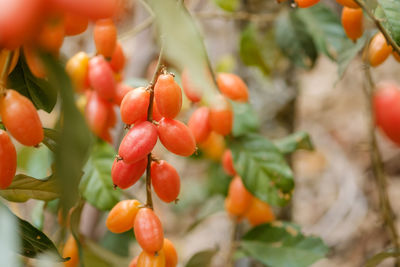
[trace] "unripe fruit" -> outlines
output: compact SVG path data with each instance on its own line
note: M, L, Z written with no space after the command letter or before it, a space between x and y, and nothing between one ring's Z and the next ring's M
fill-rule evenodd
M172 242L169 240L165 238L164 237L163 252L164 250L165 260L165 267L176 267L178 262L178 256L175 248Z
M3 123L9 132L17 141L26 146L36 146L43 140L44 134L39 116L34 106L31 101L14 90L6 90L4 98L0 96L0 114Z
M129 267L137 267L138 257L137 255L136 257L132 259L129 265Z
M94 39L97 51L100 54L107 58L111 58L113 55L116 48L117 40L117 30L114 23L111 19L103 19L96 22L94 29Z
M320 1L318 0L295 0L295 2L299 8L307 8L312 6L318 3Z
M89 61L89 68L88 72L89 82L91 86L103 99L111 101L115 97L116 91L116 84L113 72L107 61L101 56L96 56Z
M78 0L48 0L51 7L67 12L72 12L70 13L78 14L82 16L87 17L93 20L112 17L116 11L119 1L113 0L84 0L86 1Z
M123 99L127 93L134 89L134 88L121 82L117 84L116 89L116 94L114 98L114 104L120 106L122 102Z
M151 181L155 192L160 199L168 203L176 200L179 194L180 190L180 178L178 173L174 167L162 159L161 161L157 162L152 162L151 167Z
M247 190L243 184L241 179L239 176L235 176L231 182L229 186L227 201L230 202L228 206L229 206L229 210L228 211L231 215L236 216L240 216L244 215L250 206L253 197Z
M359 8L359 5L353 0L336 0L338 3L346 7L353 8Z
M5 189L11 184L16 172L17 162L17 157L16 150L10 138L6 132L0 129L0 185L0 189Z
M196 141L196 143L200 143L205 141L208 137L211 131L211 127L209 121L209 116L210 112L208 108L206 107L201 107L196 110L193 113L190 118L188 122L188 126L189 128L192 132Z
M162 251L158 252L157 255L154 253L149 253L145 251L142 251L138 258L137 265L135 266L140 267L166 267L165 258L164 252Z
M86 87L87 89L88 77L88 70L89 56L84 52L79 52L69 59L66 64L66 71L71 79L75 88L77 92L82 92Z
M56 55L57 55L63 43L65 33L65 29L64 20L62 17L50 17L42 26L41 30L36 38L36 44L41 48Z
M164 237L163 230L161 222L155 213L149 208L141 208L137 214L134 224L134 230L135 236L137 241L144 251L151 253L160 252L163 246ZM139 261L140 263L140 256Z
M65 35L70 36L77 35L83 33L87 29L89 21L87 17L73 13L66 13L65 16L65 25L64 32L65 30Z
M33 75L39 78L44 78L46 75L45 68L42 61L33 47L28 45L23 45L23 50L27 65L28 65L29 69Z
M125 136L122 141L119 148L119 156L123 158L124 162L129 163L133 163L138 161L142 159L148 155L153 149L157 141L158 136L157 131L155 125L147 121L145 121L134 125Z
M163 117L171 119L175 118L181 110L182 102L182 93L180 88L178 84L174 81L174 77L170 74L161 74L158 78L154 88L154 92L155 102L157 103L157 107L159 112Z
M196 87L191 80L189 73L187 69L185 69L182 73L181 79L182 81L182 87L185 94L190 101L194 102L198 102L200 101L202 97L202 93L201 89Z
M106 128L108 117L109 111L112 107L110 103L100 98L96 92L92 92L89 97L85 110L85 117L90 129L98 136L100 136L105 132L103 132Z
M121 118L123 122L129 125L137 122L146 120L147 114L150 98L150 94L144 87L140 87L135 89L128 92L122 100L120 110L121 114Z
M136 183L141 177L144 173L146 169L147 165L147 157L146 157L134 163L126 163L122 160L115 160L113 164L111 174L114 185L120 187L118 188L124 189L128 188Z
M378 32L372 39L368 47L368 58L370 65L374 67L379 65L383 63L391 53L393 48L389 45L388 45L386 40L384 36L381 32Z
M246 217L249 221L252 226L256 226L265 223L271 222L275 220L275 216L270 206L266 203L262 201L255 197L253 197L251 204L248 210L245 215Z
M79 256L78 247L74 238L71 234L64 246L63 251L63 257L70 257L70 260L66 262L64 262L64 266L67 267L77 267L79 263Z
M175 154L182 156L190 156L195 152L196 148L196 143L193 134L187 126L181 122L173 119L164 118L159 121L157 128L160 140L166 149Z
M13 52L13 56L11 60L11 63L9 67L8 74L9 74L13 71L15 67L18 62L20 51L19 49L12 51L4 49L3 48L0 52L0 66L4 66L7 60L8 54L12 52Z
M218 87L222 93L223 94L227 97L233 100L243 102L247 102L248 100L248 90L247 86L242 79L238 76L234 74L228 73L219 73L217 77L217 81Z
M200 147L204 153L206 157L211 159L215 161L220 161L223 154L225 150L226 145L225 142L224 137L214 132L211 132L209 136L204 142L200 144Z
M364 28L363 27L363 12L361 8L354 9L348 7L344 7L342 11L342 15L341 19L342 25L348 38L354 41L355 41L363 35Z
M231 105L226 98L221 95L216 95L211 103L210 110L210 120L209 118L211 129L215 132L225 136L231 132L233 125L233 113Z
M140 202L136 200L124 200L117 203L112 209L108 215L106 222L106 225L109 230L114 233L121 233L125 232L129 230L133 227L136 216L139 210Z
M236 171L235 171L233 163L233 159L231 150L227 149L224 153L222 159L222 163L224 171L229 175L233 176L236 175Z
M109 63L114 72L121 72L123 69L125 65L125 57L121 44L118 42L117 41L116 47L113 54L110 62Z

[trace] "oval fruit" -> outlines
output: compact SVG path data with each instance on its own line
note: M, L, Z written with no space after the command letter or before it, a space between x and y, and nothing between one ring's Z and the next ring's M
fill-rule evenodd
M134 89L130 86L120 82L120 83L117 84L116 89L116 94L114 98L114 104L120 106L122 102L123 99L128 92Z
M23 48L24 55L29 69L33 75L39 78L44 78L46 75L45 68L41 60L36 51L33 47L28 45L24 45Z
M208 137L211 131L209 120L210 110L206 107L201 107L197 109L196 109L191 116L188 122L188 126L189 128L192 132L196 141L196 143L200 143L205 141Z
M5 96L0 99L0 115L4 124L8 131L17 141L26 146L35 146L42 142L44 135L41 122L37 111L31 101L14 90L6 90Z
M247 86L242 79L238 76L234 74L230 73L219 73L217 77L217 81L218 87L222 93L223 94L227 97L233 100L243 102L247 102L248 100L248 90Z
M342 25L348 38L354 41L355 41L363 35L364 28L363 27L363 12L361 8L354 9L348 7L344 7L342 11L342 15L341 18Z
M134 125L125 136L122 141L119 148L119 156L123 158L126 163L133 163L138 161L142 159L148 155L153 149L157 141L158 136L156 127L152 123L145 121Z
M80 34L86 31L89 21L87 17L73 13L66 12L65 17L65 21L64 26L65 26L64 30L66 35L68 36L72 36Z
M122 100L120 108L121 118L123 122L129 125L137 122L146 120L147 114L150 98L150 94L144 87L140 87L135 89L128 92Z
M151 167L151 181L155 192L160 199L167 203L171 202L177 199L180 191L180 178L178 173L174 167L162 159L161 161L157 162L152 162Z
M220 161L223 154L226 146L225 141L223 136L214 132L211 132L209 136L204 142L200 144L200 147L204 153L206 157L211 159L215 161Z
M384 36L381 32L378 32L372 39L368 47L368 58L370 65L374 67L379 65L383 63L388 57L391 53L393 48L389 45L388 45L386 40Z
M77 92L81 92L87 87L88 71L89 56L84 52L79 52L69 59L66 64L66 71L71 79L75 88Z
M265 223L271 222L275 220L275 216L270 206L266 203L262 201L255 197L253 197L251 204L248 210L245 215L246 217L249 221L252 226L256 226Z
M151 253L160 252L163 246L164 237L163 230L161 222L155 213L149 208L141 208L137 214L134 224L134 231L137 241L144 251ZM140 256L139 258L138 264L140 261Z
M36 38L36 44L41 48L56 55L57 55L62 45L64 40L65 30L64 19L59 16L55 16L57 17L51 16L53 17L48 18L46 22L42 26Z
M148 158L146 157L134 163L126 163L122 160L115 160L113 164L111 174L114 185L122 189L126 189L133 185L139 180L146 170Z
M196 148L196 143L193 134L187 126L181 122L173 119L164 118L159 121L157 128L160 140L166 149L175 154L182 156L190 156L195 152Z
M158 78L154 88L154 95L158 110L161 115L166 118L172 119L176 117L181 110L182 102L182 94L181 89L177 83L175 82L174 77L170 74L161 74Z
M233 159L231 150L227 149L224 153L222 159L222 163L224 171L229 175L233 176L236 175L236 171L235 171L233 163Z
M119 1L117 0L83 0L85 1L79 0L48 0L51 7L56 9L81 15L82 16L87 17L93 20L99 19L108 18L112 17L116 11Z
M97 51L100 54L107 58L111 58L113 55L116 48L117 40L117 30L114 23L112 19L101 19L96 22L94 29L94 39Z
M11 184L16 172L17 162L17 157L16 150L10 138L6 132L0 129L0 184L0 188L3 189L7 188Z
M163 252L164 250L165 260L165 267L176 267L178 262L178 255L174 246L172 242L169 240L165 238L164 237Z
M231 182L229 186L227 199L231 202L229 203L228 203L230 207L229 212L230 214L236 216L240 216L244 215L250 206L253 197L247 190L243 184L241 179L239 176L235 176Z
M133 227L136 216L139 210L140 202L136 200L124 200L117 203L111 210L107 216L106 225L109 230L114 233L121 233L125 232L129 230Z
M233 125L233 113L231 105L225 97L221 95L216 95L212 101L210 107L210 125L212 130L224 136L229 134L231 132Z
M125 65L125 57L122 46L121 45L119 42L117 42L116 47L109 63L114 72L118 72L117 73L122 71Z
M111 104L99 97L96 92L92 92L89 97L85 110L85 117L89 127L97 136L102 136L103 132L106 128L110 108L112 108Z
M194 85L190 78L189 71L186 69L184 69L182 73L181 79L182 85L183 90L185 94L189 100L195 103L200 101L202 97L202 90Z
M79 262L79 256L78 247L74 238L72 235L70 235L65 244L63 250L63 257L70 257L70 260L64 262L64 266L67 267L74 267L78 266Z
M91 86L99 95L103 99L111 101L115 97L116 91L116 83L113 72L107 61L101 56L97 56L92 58L89 62L89 67L88 72L89 82Z
M318 0L295 0L295 2L299 8L307 8L312 6L318 3L320 1Z
M353 8L359 8L359 5L353 0L336 0L338 3L346 7Z
M140 267L166 267L165 258L164 252L162 251L158 252L157 254L153 253L149 253L145 251L142 251L138 258L137 265L135 266Z

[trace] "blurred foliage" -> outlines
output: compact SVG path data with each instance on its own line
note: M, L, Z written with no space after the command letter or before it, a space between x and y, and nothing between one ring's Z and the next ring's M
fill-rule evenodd
M366 261L368 262L365 263L365 267L373 267L377 266L383 261L389 258L391 258L400 257L400 252L398 252L391 250L387 250L389 251L384 251L379 253L375 255Z
M384 26L390 33L395 42L399 45L400 45L400 24L399 20L400 14L400 1L386 0L378 0L378 6L376 9L375 14L382 22Z
M238 9L240 5L240 0L213 0L215 4L225 11L232 12Z
M227 195L229 184L231 180L231 177L225 173L222 166L220 162L210 162L208 170L207 181L207 190L209 195L215 195L219 194L224 196Z
M209 249L211 250L207 250L201 251L193 255L189 260L185 266L186 267L209 267L211 263L212 259L218 251L217 249Z
M102 238L100 242L101 246L117 255L124 257L128 257L129 255L129 250L130 242L132 242L135 238L132 230L119 234L116 234L111 232L107 230L107 231Z
M237 137L243 135L247 133L256 132L260 129L260 121L257 114L249 103L243 103L232 101L231 102L233 108L234 116L234 122L232 132L232 136Z
M0 249L1 265L9 267L15 267L19 266L19 259L15 255L15 251L19 251L21 243L21 239L19 235L17 227L18 227L18 222L17 217L12 214L4 204L0 204L0 237L1 235L0 242Z
M274 142L278 149L284 154L288 154L292 153L297 150L302 149L309 150L313 150L314 148L310 137L308 133L301 131L302 132L297 132L275 141Z
M29 147L24 147L18 151L18 156L17 161L19 169L29 176L36 177L34 178L41 179L46 178L51 172L51 166L53 162L52 154L50 150L45 146L40 146L39 148Z

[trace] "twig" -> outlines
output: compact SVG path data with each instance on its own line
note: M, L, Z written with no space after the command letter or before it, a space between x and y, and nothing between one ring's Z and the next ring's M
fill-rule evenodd
M132 29L126 32L122 33L118 39L121 41L124 41L135 36L146 29L150 27L154 21L154 17L152 16L151 16L147 18L142 22L136 26Z
M230 247L229 251L227 255L227 262L226 266L232 267L234 264L233 258L235 251L237 247L237 241L240 237L239 236L239 223L236 217L232 219L233 226L232 230Z
M400 56L400 48L395 41L391 36L389 32L385 29L381 20L375 16L372 10L370 10L363 0L354 0L366 13L373 21L375 24L385 37L386 41L391 45L395 52L399 54Z
M396 250L396 251L400 251L399 235L396 228L395 219L395 215L392 208L388 194L387 189L387 180L386 176L384 172L384 168L381 153L377 141L375 130L374 118L372 110L372 98L375 85L374 81L373 81L369 66L366 66L365 71L365 75L367 79L364 87L364 91L368 100L368 109L370 113L370 124L369 129L370 133L371 159L373 172L377 183L382 216L385 223L390 236L391 241ZM400 266L400 262L398 258L396 266Z
M162 63L163 51L163 47L161 44L161 47L157 64L156 69L154 72L152 79L148 87L148 89L150 92L150 98L147 115L147 121L152 122L153 120L153 113L154 91L154 87L158 77L161 72L163 68ZM150 152L147 157L148 157L148 159L146 171L146 196L147 194L146 206L153 209L153 204L151 190L151 168L152 156Z
M261 13L259 14L255 13L251 13L243 11L239 11L231 13L225 12L220 12L208 11L206 12L200 12L194 13L195 16L202 19L218 19L237 20L241 20L257 22L271 22L275 20L276 16L276 14L268 13Z

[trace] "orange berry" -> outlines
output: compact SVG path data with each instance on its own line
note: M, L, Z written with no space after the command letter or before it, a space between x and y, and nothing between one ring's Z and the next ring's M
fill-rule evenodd
M202 97L202 93L201 88L198 88L194 85L189 76L189 73L187 69L184 69L182 73L182 78L181 76L183 90L188 99L193 102L198 102L200 101Z
M118 72L122 71L125 65L125 56L121 45L118 41L117 44L113 54L110 62L109 63L114 72Z
M54 54L58 54L59 51L63 43L65 33L64 18L58 16L49 18L43 25L36 39L36 42L39 47L45 50Z
M16 172L17 162L17 157L16 150L10 138L6 132L0 129L0 184L0 188L3 189L7 188L11 184Z
M248 210L245 215L246 217L253 226L257 226L257 225L270 222L275 220L275 216L272 209L271 208L268 204L255 197L253 197L252 201Z
M120 108L121 118L123 122L129 125L137 122L146 120L150 97L150 93L143 87L140 87L135 89L128 92L122 100Z
M374 67L379 65L383 63L388 57L392 52L392 48L387 42L384 36L381 32L378 32L372 39L368 47L368 58L370 65Z
M135 266L140 267L166 267L165 256L163 251L158 252L157 255L154 253L149 253L145 251L142 251L138 258L137 265Z
M223 94L227 97L233 100L243 102L247 102L248 100L248 90L247 86L242 79L238 76L234 74L228 73L219 73L217 77L217 81L218 87Z
M178 255L174 246L172 242L169 240L165 238L164 237L164 242L163 249L165 257L165 267L176 267L178 262Z
M201 107L196 110L193 113L190 118L188 122L188 126L192 132L195 138L196 142L196 143L200 143L206 140L208 137L211 131L211 127L209 121L209 116L210 112L208 108L206 107Z
M87 17L83 16L73 13L68 13L68 11L65 15L65 20L64 27L65 35L70 36L77 35L82 33L86 30L88 26L89 20Z
M89 56L84 52L79 52L69 59L66 64L66 71L71 79L77 92L81 92L85 89L87 88L88 76L88 70Z
M141 208L137 214L134 224L134 230L135 236L137 241L144 251L151 253L160 252L163 246L164 237L163 230L161 222L158 217L153 211L152 209L148 208ZM140 256L139 258L138 264L140 261Z
M346 7L353 8L359 8L359 5L353 0L336 0L338 3Z
M182 102L182 94L181 89L177 83L175 82L174 77L170 74L161 74L158 78L154 88L154 95L155 101L157 105L158 110L161 116L171 119L175 118L181 110Z
M113 55L116 48L117 40L117 30L114 23L111 19L103 19L96 22L94 29L94 39L97 51L100 54L107 58L111 58Z
M318 3L320 1L318 0L295 0L296 3L298 7L303 8L307 8L312 6Z
M220 161L223 154L226 146L225 141L223 136L214 132L211 132L207 139L203 142L200 145L200 146L206 157L216 161Z
M354 9L348 7L344 7L342 11L342 15L341 19L342 25L348 38L354 41L355 41L362 36L364 30L363 25L363 12L361 8Z
M231 182L229 186L228 194L227 199L229 205L228 206L228 210L227 210L231 215L236 216L241 216L245 214L249 208L252 201L253 196L248 192L239 176L235 176Z
M39 78L44 78L46 75L45 68L42 61L41 60L36 51L33 47L28 45L23 45L23 50L27 65L28 65L29 69L33 75Z
M108 215L106 222L106 225L109 230L114 233L121 233L125 232L129 230L133 227L136 216L139 210L140 202L136 200L124 200L117 203L112 209Z
M64 266L67 267L74 267L78 266L79 262L79 256L78 247L74 238L71 234L64 246L63 251L63 257L70 257L70 260L65 262L64 261Z
M222 163L224 171L229 175L234 176L232 175L236 175L236 172L234 168L233 161L232 153L230 149L226 149L224 153L222 159Z
M224 136L227 135L231 132L233 125L233 113L231 105L225 97L221 95L216 95L212 101L210 107L210 125L212 130Z

